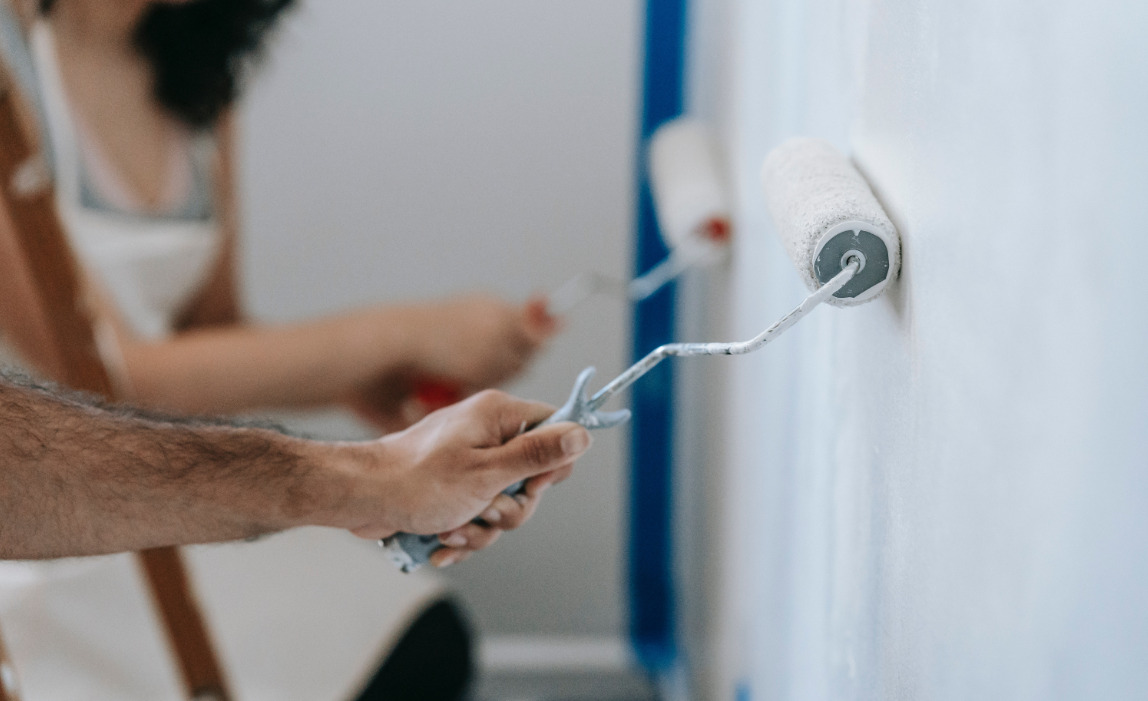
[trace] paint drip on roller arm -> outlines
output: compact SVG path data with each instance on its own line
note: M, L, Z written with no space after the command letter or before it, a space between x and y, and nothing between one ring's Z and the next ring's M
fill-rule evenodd
M761 349L822 303L851 307L877 298L900 273L900 235L862 176L848 159L827 142L816 139L792 139L771 152L763 165L762 181L765 197L778 233L797 270L813 292L795 308L754 338L740 342L673 343L657 347L590 397L586 388L595 371L589 367L581 373L566 404L542 424L573 420L591 430L619 425L628 417L628 412L604 412L601 408L612 397L627 388L667 357L746 354ZM412 571L428 561L431 554L442 546L435 535L398 534L379 542L402 571ZM510 496L522 490L522 482L505 489Z

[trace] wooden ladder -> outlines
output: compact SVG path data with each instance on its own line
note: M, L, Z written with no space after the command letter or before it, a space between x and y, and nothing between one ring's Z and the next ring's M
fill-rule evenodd
M69 245L55 207L54 188L38 135L21 120L23 99L5 66L0 61L0 194L15 228L52 333L54 344L65 369L65 376L57 379L73 388L116 399L114 389L96 348L90 307L85 300L77 263ZM138 552L137 556L178 664L187 698L197 701L231 701L232 697L225 682L219 658L212 645L203 617L194 596L185 563L177 547L163 547ZM0 701L17 701L19 697L13 668L0 642Z

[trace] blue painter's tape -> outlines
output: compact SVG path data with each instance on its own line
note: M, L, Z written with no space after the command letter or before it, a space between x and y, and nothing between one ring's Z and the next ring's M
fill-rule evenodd
M651 673L665 672L677 664L672 535L673 412L674 377L672 363L663 363L633 386L630 403L633 410L630 447L631 481L629 551L629 602L631 642L639 662ZM647 0L640 146L644 147L648 138L660 124L682 113L687 0ZM632 357L636 361L652 349L674 339L676 287L672 284L634 307ZM659 233L643 160L639 158L635 274L641 274L665 257L668 252Z

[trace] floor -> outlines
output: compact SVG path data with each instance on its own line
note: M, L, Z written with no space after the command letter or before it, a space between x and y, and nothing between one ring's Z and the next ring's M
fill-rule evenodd
M631 673L596 673L592 675L584 673L501 673L488 675L479 681L475 701L657 701L656 694L645 680Z

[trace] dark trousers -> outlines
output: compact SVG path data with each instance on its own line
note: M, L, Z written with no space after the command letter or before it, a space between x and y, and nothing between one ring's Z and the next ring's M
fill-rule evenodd
M466 701L474 673L473 649L470 628L460 608L449 600L440 600L429 607L417 618L384 661L356 701Z

